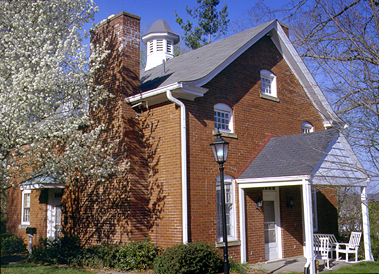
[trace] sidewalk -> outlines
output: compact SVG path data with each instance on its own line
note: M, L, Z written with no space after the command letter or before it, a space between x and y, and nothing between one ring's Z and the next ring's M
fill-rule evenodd
M255 264L248 267L265 272L274 274L285 273L296 272L300 273L304 273L304 266L307 260L302 256L296 257L284 259L280 259L280 260L263 263ZM339 261L331 260L330 263L331 270L335 270L336 270L342 266L351 265L351 263L347 263L343 261ZM326 273L330 270L324 268L323 261L320 261L319 269L319 273Z

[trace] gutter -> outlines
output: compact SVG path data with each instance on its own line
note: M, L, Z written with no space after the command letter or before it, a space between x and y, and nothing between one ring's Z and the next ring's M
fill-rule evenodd
M188 243L188 210L187 187L187 153L186 146L187 148L186 141L186 112L185 105L179 100L172 96L171 90L167 90L166 93L168 100L180 106L181 112L181 155L182 189L182 219L183 239L183 243L186 244Z

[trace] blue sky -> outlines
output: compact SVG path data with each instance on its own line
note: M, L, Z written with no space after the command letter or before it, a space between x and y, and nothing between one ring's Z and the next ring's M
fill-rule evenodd
M163 19L167 21L173 31L179 35L183 35L181 29L175 21L175 11L177 11L178 15L184 19L190 19L186 12L186 5L190 8L197 7L198 5L196 0L94 0L95 4L99 7L99 12L96 14L94 23L97 23L104 19L108 18L109 15L118 13L123 11L137 15L141 17L141 32L144 33L144 28L149 22L150 26L155 21L159 19ZM254 1L250 0L227 0L225 1L221 0L217 8L221 8L225 3L228 7L229 19L233 21L244 15L244 12L254 6L259 0ZM278 0L264 0L264 3L269 6L281 4L288 1ZM89 24L88 29L91 28Z

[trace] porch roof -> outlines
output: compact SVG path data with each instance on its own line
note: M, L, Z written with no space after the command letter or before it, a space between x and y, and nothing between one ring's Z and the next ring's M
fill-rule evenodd
M51 176L47 174L39 173L36 174L36 175L29 179L20 183L20 187L23 189L30 189L51 188L62 188L64 187L64 183L60 180L54 177L59 177L57 176Z
M353 185L360 186L367 185L367 178L360 163L343 134L338 129L329 129L318 132L271 138L270 140L243 172L238 179L252 179L261 178L309 175L313 184Z

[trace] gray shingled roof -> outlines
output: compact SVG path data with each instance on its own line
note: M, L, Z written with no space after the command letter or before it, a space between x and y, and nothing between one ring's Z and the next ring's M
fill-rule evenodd
M141 83L141 90L146 91L178 82L189 82L197 80L207 76L212 72L243 46L251 40L274 21L271 21L253 28L218 41L181 55L167 61L163 70L163 65L161 65L146 71L142 70L140 75Z
M48 175L47 174L37 173L34 177L25 181L19 184L23 186L27 185L42 184L59 184L63 183L58 179ZM57 177L59 177L58 175Z
M321 158L334 137L340 136L338 130L334 129L330 129L311 133L279 137L275 137L270 140L261 151L240 176L239 179L274 177L300 175L310 175L312 171L320 162Z

